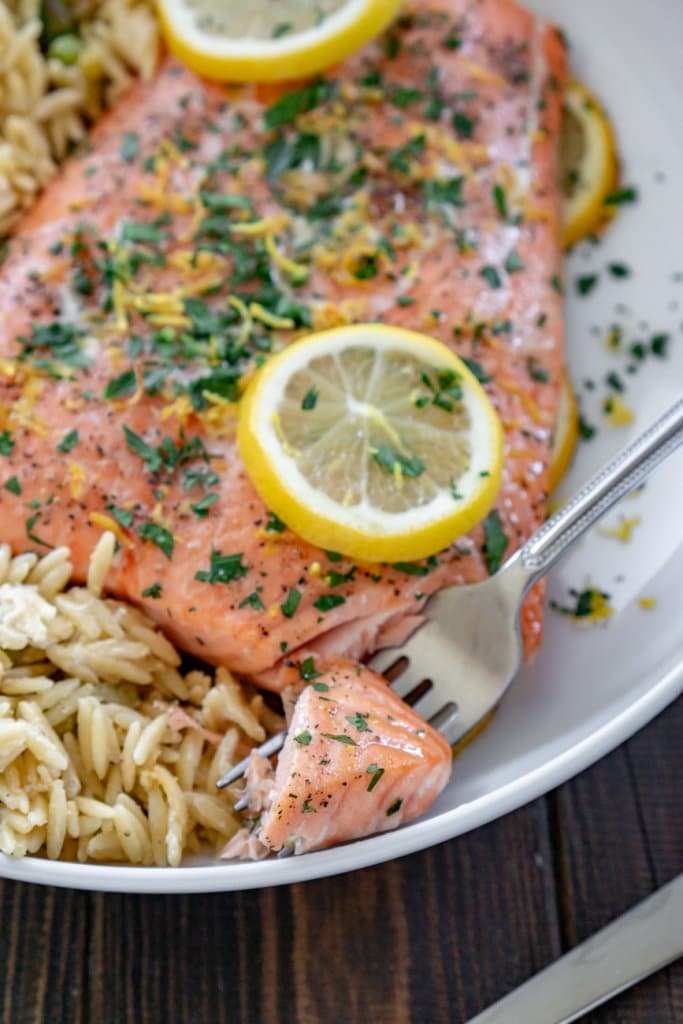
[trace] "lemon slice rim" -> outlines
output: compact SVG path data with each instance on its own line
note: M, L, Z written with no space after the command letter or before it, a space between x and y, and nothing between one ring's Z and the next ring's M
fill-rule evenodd
M617 144L613 125L602 104L595 94L579 79L571 79L565 91L564 105L581 126L584 134L584 143L589 153L591 145L595 154L598 144L602 152L600 174L597 183L580 189L573 197L563 197L563 239L565 248L569 249L583 239L604 229L617 211L605 205L604 200L618 185L620 170Z
M299 536L318 547L339 551L353 558L369 562L416 560L443 550L483 519L496 501L503 473L503 428L490 399L468 367L445 344L416 331L374 323L341 326L304 337L270 359L256 374L242 398L237 434L238 449L248 475L267 506ZM420 508L397 513L382 511L369 522L354 509L349 509L312 486L299 471L293 458L287 454L272 418L278 403L272 399L283 395L286 383L315 356L364 345L376 350L403 351L435 369L451 368L458 372L465 406L470 414L469 436L486 440L486 446L473 444L469 469L456 481L464 496L459 500L441 489L435 499Z
M196 24L196 12L183 0L155 0L164 36L170 49L191 68L216 79L233 81L274 82L303 78L321 71L342 59L382 32L390 23L401 9L403 0L348 0L322 20L320 24L274 38L236 37L207 32Z
M560 389L555 427L548 471L548 490L550 494L556 491L567 472L574 456L579 438L579 414L577 398L567 370L563 369L560 381Z

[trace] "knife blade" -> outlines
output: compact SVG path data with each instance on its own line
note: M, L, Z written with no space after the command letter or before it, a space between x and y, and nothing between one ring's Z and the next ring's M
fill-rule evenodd
M535 975L512 992L471 1020L466 1024L568 1024L683 955L683 873L581 944Z

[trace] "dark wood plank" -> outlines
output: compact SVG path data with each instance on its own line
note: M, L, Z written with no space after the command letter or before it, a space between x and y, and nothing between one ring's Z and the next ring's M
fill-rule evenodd
M569 948L584 939L653 891L683 868L683 817L680 794L681 750L680 736L683 725L683 701L679 701L625 746L557 791L549 800L555 829L556 866L564 945ZM683 970L676 966L586 1017L586 1024L675 1024L683 1019Z
M546 877L550 861L544 808L541 802L485 828L424 853L349 875L263 892L169 898L94 895L88 1019L104 1024L130 1018L142 1024L163 1020L211 1024L222 1019L241 1024L335 1023L405 1024L463 1020L492 998L498 987L512 988L559 951L552 881Z
M0 1016L4 1024L40 1024L44 1021L80 1022L85 984L84 966L87 950L87 895L80 893L0 881Z
M187 1024L460 1024L605 923L680 870L683 853L683 817L678 789L683 700L625 746L550 796L469 835L398 861L340 877L266 891L203 896L143 897L65 892L0 882L0 1018L4 1024L157 1022ZM683 970L664 972L586 1019L591 1024L672 1024L683 1020Z

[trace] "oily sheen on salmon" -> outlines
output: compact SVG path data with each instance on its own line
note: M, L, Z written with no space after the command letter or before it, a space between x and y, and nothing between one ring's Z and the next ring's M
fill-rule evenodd
M137 86L95 130L89 146L69 162L16 232L0 272L0 516L3 538L17 552L69 545L77 575L84 576L89 555L104 528L115 531L120 545L107 580L108 590L143 607L184 650L278 688L304 656L360 658L413 623L429 593L447 584L481 579L536 528L545 516L548 460L562 364L562 284L556 152L566 71L564 45L554 27L507 0L443 0L410 8L382 38L321 78L284 87L208 85L169 58L150 86ZM419 563L365 566L315 548L293 535L261 502L243 470L234 441L239 399L255 368L273 352L312 329L372 319L416 329L438 338L465 359L485 386L505 427L505 469L497 506L480 526L439 555ZM534 651L541 637L541 595L535 591L526 603L523 626L527 654Z

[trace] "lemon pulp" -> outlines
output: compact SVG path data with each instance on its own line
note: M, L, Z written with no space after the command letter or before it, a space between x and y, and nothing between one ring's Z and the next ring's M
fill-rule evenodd
M300 536L316 545L369 561L420 559L445 547L486 515L496 497L502 469L502 428L486 394L465 365L442 344L417 333L374 323L326 331L296 343L274 358L256 375L243 399L238 434L240 454L251 479L267 505Z
M274 82L316 74L352 53L385 29L400 9L402 0L300 0L253 0L248 4L234 0L156 0L162 29L170 49L193 70L210 78L229 81Z

